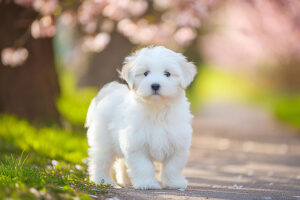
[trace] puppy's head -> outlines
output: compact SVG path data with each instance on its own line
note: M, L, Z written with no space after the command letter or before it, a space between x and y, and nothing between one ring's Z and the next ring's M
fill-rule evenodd
M121 78L125 80L129 84L130 89L134 90L136 95L143 98L148 99L152 99L169 98L176 97L184 89L191 83L196 73L196 68L193 63L187 61L185 57L181 53L176 53L164 47L160 46L144 48L136 52L129 56L125 60L124 65L121 71Z

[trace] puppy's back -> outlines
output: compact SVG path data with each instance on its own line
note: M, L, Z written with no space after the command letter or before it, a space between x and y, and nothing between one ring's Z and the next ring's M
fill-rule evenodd
M86 120L85 127L89 127L94 118L95 117L93 117L98 104L105 98L112 95L118 95L123 96L123 95L128 93L129 90L127 86L118 82L114 81L103 86L103 87L98 93L96 97L92 99L91 103L88 109Z

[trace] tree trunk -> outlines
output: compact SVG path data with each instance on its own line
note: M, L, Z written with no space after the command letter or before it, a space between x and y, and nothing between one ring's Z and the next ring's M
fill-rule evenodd
M125 57L129 55L131 51L134 46L130 41L118 32L113 32L111 36L111 41L108 45L102 52L98 54L94 54L92 58L88 68L85 74L83 74L79 81L79 86L93 86L100 87L109 82L118 79L118 74L116 70L118 67L120 70Z
M36 18L37 13L30 8L24 8L9 2L2 1L0 4L0 53L3 48L10 47L22 38L24 41L22 45L29 51L29 57L23 65L13 68L8 66L4 66L0 61L0 112L14 114L20 117L36 121L59 121L60 116L56 106L56 98L59 93L59 85L54 63L54 56L52 38L40 39L33 39L30 35L30 23Z

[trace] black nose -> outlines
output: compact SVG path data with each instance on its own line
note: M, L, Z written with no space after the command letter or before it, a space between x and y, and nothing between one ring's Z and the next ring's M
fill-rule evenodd
M159 84L155 83L151 85L152 89L155 91L159 90L160 86Z

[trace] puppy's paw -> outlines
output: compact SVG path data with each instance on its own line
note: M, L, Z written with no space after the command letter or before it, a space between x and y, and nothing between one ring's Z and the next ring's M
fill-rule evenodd
M122 187L126 187L131 185L131 184L130 180L118 180L117 178L117 184Z
M161 189L161 187L159 183L154 179L149 179L151 180L142 179L144 180L138 180L137 182L137 180L133 183L133 187L136 189L146 190L151 189Z
M164 180L162 181L164 188L177 189L185 189L187 186L188 181L185 178L181 177L183 178L179 178L175 179L175 178L171 180Z

